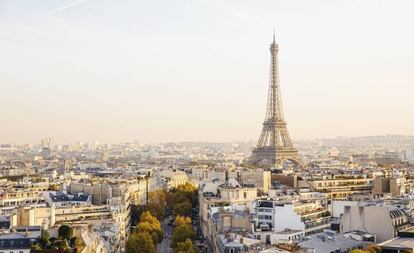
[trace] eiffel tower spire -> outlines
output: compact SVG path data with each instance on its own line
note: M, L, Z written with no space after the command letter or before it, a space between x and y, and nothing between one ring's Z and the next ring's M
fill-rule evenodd
M264 163L272 165L282 165L283 161L290 160L302 166L302 162L298 153L294 146L290 137L284 117L281 99L278 59L279 47L275 40L275 35L273 32L273 42L270 46L271 58L271 62L269 82L269 87L265 120L263 124L263 128L256 147L253 151L249 161L252 163Z

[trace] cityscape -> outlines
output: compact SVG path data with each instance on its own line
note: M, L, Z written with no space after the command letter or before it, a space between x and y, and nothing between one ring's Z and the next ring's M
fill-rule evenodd
M348 85L347 89L358 87L349 97L336 90L313 96L308 84L314 84L315 93L324 87L315 80L300 84L286 79L300 80L305 73L291 73L288 69L327 68L325 75L331 75L329 69L346 67L348 63L315 62L300 68L289 62L289 35L307 31L294 31L281 20L295 20L301 15L313 23L318 18L283 1L253 3L230 1L225 4L218 1L191 3L178 0L177 5L158 0L153 4L130 1L65 0L40 2L0 0L0 15L6 22L0 25L0 51L7 57L15 53L15 58L0 61L6 72L0 72L1 111L0 146L0 253L308 253L393 253L414 252L414 138L411 95L396 96L392 87L400 87L402 80L412 86L414 79L404 61L414 54L414 37L405 31L389 48L401 47L379 59L394 67L385 79L376 63L364 64L379 76L387 85L389 99L378 101L383 88L364 93L368 84ZM414 4L407 1L388 2L369 0L370 4L339 1L314 1L321 8L326 5L333 24L342 24L339 17L351 15L341 10L349 8L365 14L354 18L383 20L381 16L366 14L368 8L394 17L390 22L413 21ZM202 97L198 96L197 80L204 78L190 72L201 65L186 60L207 57L204 52L194 56L190 46L195 40L210 45L206 52L216 58L215 63L202 70L208 80L217 73L218 87L229 80L241 81L217 95L211 87L202 87ZM123 67L136 53L123 54L148 36L160 33L167 50L181 35L190 40L175 59L154 44L139 51L145 64L136 60L138 68L131 72ZM247 22L254 37L263 32L254 30L265 21L280 22L281 32L266 25L267 33L248 42L249 35L235 44L207 40L214 32L224 37L243 36L229 28L240 29L236 20ZM218 15L212 27L226 27L221 30L205 30L203 20L211 10L231 14L225 18ZM108 41L90 46L88 42L96 32L93 22L99 20L103 26L100 32L108 34ZM183 29L164 31L171 21L207 34L203 40ZM232 47L242 54L263 55L257 73L255 60L224 51ZM122 37L114 44L110 37L125 28L132 33L141 29L142 34ZM157 81L142 84L139 77L148 74L156 80L164 80L168 85L157 86ZM180 74L189 80L188 93L181 91L185 85L173 83ZM256 80L250 98L243 98L243 86L253 86L249 79ZM332 53L328 48L310 48L306 45L293 44L311 50L320 50L321 58ZM312 116L318 106L327 113L323 122ZM237 103L239 95L244 102L234 105L232 114L219 103ZM243 64L245 69L236 69L241 65L228 66L225 58L233 58ZM343 95L347 102L346 113L342 114L339 104ZM142 19L155 21L149 33L145 28L151 25L137 22ZM133 89L120 84L138 78ZM209 111L200 110L199 104L210 101ZM407 69L407 75L391 78L402 69ZM84 49L94 51L92 57L80 54ZM154 18L158 12L169 17L161 23L161 17ZM56 24L63 33L49 33ZM214 133L222 128L225 139ZM166 62L158 62L150 57L162 57ZM160 97L149 97L153 88ZM373 31L382 25L369 23ZM145 103L135 108L135 99ZM348 77L335 76L339 83ZM303 0L296 3L312 8ZM247 45L258 41L254 50ZM414 23L402 22L402 26L409 27ZM344 127L335 127L333 122L340 122ZM366 32L366 39L377 36ZM32 39L21 40L22 33ZM319 106L299 102L313 101ZM215 116L222 122L217 128ZM413 94L408 88L401 93ZM47 52L41 57L37 57L40 51ZM112 22L108 17L121 19ZM20 96L9 96L19 91ZM236 73L237 79L229 78Z

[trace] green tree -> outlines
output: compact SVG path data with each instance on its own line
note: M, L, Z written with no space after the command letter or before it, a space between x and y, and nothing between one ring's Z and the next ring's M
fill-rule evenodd
M64 224L60 226L58 230L58 236L64 239L69 240L73 235L73 228L68 225Z
M173 210L176 215L187 216L191 216L192 212L192 207L193 207L191 203L187 200L180 202L178 202L173 204Z
M174 250L174 252L179 253L197 253L198 251L193 243L190 239L187 239L183 242L179 242L178 241L177 246Z
M192 226L190 225L184 225L176 227L175 228L173 232L172 243L172 247L175 248L179 242L184 242L188 239L190 239L192 242L195 238L195 232Z
M68 247L69 249L69 246L66 240L64 239L59 239L55 241L52 246L53 247L57 248L59 251L63 251L67 249Z
M133 233L127 242L126 247L126 253L155 253L156 251L153 241L151 237L148 233Z
M40 244L43 249L46 249L50 248L51 244L50 240L50 236L48 232L46 230L42 230L41 234L40 243Z
M40 244L38 243L34 244L31 246L32 251L33 250L42 250L42 248Z

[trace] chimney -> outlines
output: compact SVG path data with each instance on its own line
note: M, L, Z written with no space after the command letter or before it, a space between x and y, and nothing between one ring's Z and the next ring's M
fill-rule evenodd
M241 177L241 172L237 172L237 180L240 185L242 185L242 183L241 180L242 182Z
M225 177L226 185L229 186L229 181L228 172L226 169L225 173Z

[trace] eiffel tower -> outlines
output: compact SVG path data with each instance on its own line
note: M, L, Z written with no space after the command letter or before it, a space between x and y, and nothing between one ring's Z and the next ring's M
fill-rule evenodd
M265 120L263 124L263 128L259 139L257 145L252 152L249 162L253 164L264 164L272 166L277 165L282 166L284 161L289 160L300 166L303 164L297 149L294 147L287 128L287 124L284 119L281 99L280 86L278 63L278 55L279 49L278 45L275 41L275 36L273 33L273 42L270 47L271 57L271 63L269 83L269 88L267 106Z

